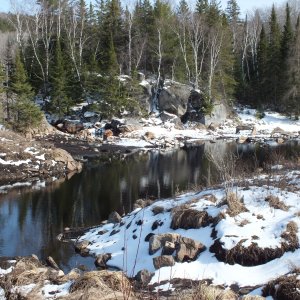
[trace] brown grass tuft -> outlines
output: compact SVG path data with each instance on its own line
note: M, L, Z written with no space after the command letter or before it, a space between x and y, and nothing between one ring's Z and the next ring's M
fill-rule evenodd
M228 207L228 214L232 217L234 217L243 212L247 212L248 211L243 202L241 198L238 198L237 194L232 192L230 194L229 192L225 199L219 204L221 205L225 205L225 203Z
M164 207L160 206L154 206L152 209L153 214L156 215L164 212Z
M287 276L283 276L268 283L263 289L263 295L264 297L271 296L275 299L294 300L300 299L300 281L298 278L299 274L295 273L297 274L292 274Z
M132 293L131 289L131 285L129 281L125 275L121 272L113 272L104 270L106 271L94 271L85 273L84 275L73 283L70 288L70 293L80 295L84 292L85 298L83 299L97 299L97 298L93 298L93 294L97 289L97 294L98 299L100 299L111 294L112 296L116 293L121 293L124 295L124 299L127 299Z
M219 287L214 286L205 284L199 284L195 289L192 296L192 299L215 300L233 300L238 299L238 296L231 290L224 290Z
M265 201L269 203L269 206L274 208L276 209L280 209L284 211L286 211L290 208L283 203L285 202L280 201L278 197L276 196L270 195L266 197Z
M212 222L212 218L210 217L206 211L200 211L188 208L187 207L189 206L179 206L172 210L172 218L171 225L170 227L175 230L176 229L180 228L185 229L192 229L190 228L196 229L207 226Z

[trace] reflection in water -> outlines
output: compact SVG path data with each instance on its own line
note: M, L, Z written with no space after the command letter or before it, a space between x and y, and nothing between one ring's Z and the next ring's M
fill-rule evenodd
M162 154L157 151L144 153L137 153L123 160L114 160L109 163L90 161L82 173L76 175L59 185L53 183L43 190L26 192L16 190L0 197L0 256L28 255L35 253L41 258L51 255L63 269L67 270L81 263L87 264L91 263L92 259L82 258L74 253L73 247L69 244L58 242L55 237L66 227L80 227L96 225L108 217L109 213L114 210L124 213L132 210L134 201L140 198L150 197L159 198L173 197L176 192L190 189L196 186L205 187L218 181L218 175L214 164L206 158L205 151L224 157L229 153L238 154L252 169L265 161L266 157L270 157L269 150L255 145L241 146L234 143L217 142L216 144L205 144L184 150L174 151ZM283 147L289 156L296 150L300 153L298 144ZM254 160L253 153L257 153Z

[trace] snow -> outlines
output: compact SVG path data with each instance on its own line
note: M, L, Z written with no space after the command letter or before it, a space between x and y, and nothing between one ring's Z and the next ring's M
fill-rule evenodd
M171 220L171 208L187 203L192 200L191 208L201 211L206 210L210 216L215 217L221 212L226 213L226 205L220 206L218 205L226 194L223 188L205 190L198 193L189 193L176 198L160 200L150 206L143 209L137 209L122 218L124 225L107 224L92 229L83 235L80 240L90 240L89 250L92 255L107 253L112 253L112 259L108 261L109 266L120 268L130 277L134 276L140 269L147 269L155 274L150 283L158 283L171 278L182 278L194 280L211 279L214 284L226 285L237 284L241 286L251 286L262 285L269 281L290 271L290 261L296 266L300 266L300 248L293 252L287 252L281 257L270 261L263 265L247 267L237 264L231 265L218 261L214 254L210 252L209 248L214 242L211 236L212 227L208 226L203 228L186 230L182 229L172 230L170 226ZM244 238L243 246L247 248L253 240L253 235L257 236L254 241L262 248L267 247L271 248L280 247L283 240L281 236L290 221L294 221L300 228L300 220L296 216L299 210L300 202L300 191L288 192L274 186L270 182L270 186L251 186L247 189L236 187L237 194L244 199L244 203L249 211L241 213L235 217L230 217L227 213L225 219L221 220L216 227L217 236L224 244L225 248L230 249ZM152 262L152 258L161 254L148 255L149 243L145 241L145 237L151 232L156 234L167 233L177 233L183 236L197 240L204 244L207 248L194 262L177 263L172 267L164 267L156 271ZM269 195L275 195L289 207L287 211L272 208L265 199ZM153 206L160 206L164 207L164 212L155 216L151 213ZM155 230L151 230L152 224L156 219L164 223ZM211 202L204 197L212 193L217 199L216 203ZM290 178L290 184L295 178L294 172L289 172L285 178ZM98 234L99 230L109 230L103 235ZM112 230L120 231L111 236ZM139 220L143 221L142 225L136 225ZM300 239L300 233L297 232L298 239ZM240 224L246 219L245 225Z
M12 165L19 166L23 164L27 164L31 162L31 160L30 159L24 160L14 161L8 160L10 161L6 161L0 158L0 164L7 165Z
M164 147L165 139L169 139L176 143L172 146L178 146L178 140L184 140L188 143L204 140L229 139L238 139L243 136L254 138L259 141L262 141L271 145L277 144L276 137L285 136L299 137L300 129L300 121L292 120L287 117L275 112L265 112L265 117L261 119L256 118L257 111L254 109L247 109L235 108L237 115L236 119L227 119L217 127L215 131L207 129L205 126L201 127L194 123L188 123L184 125L182 129L177 129L172 119L176 119L177 116L165 112L163 113L170 116L170 120L163 122L160 118L158 113L147 118L141 118L140 123L144 126L140 129L121 135L119 139L112 141L112 143L122 146L128 146L142 147L143 143L136 142L143 139L147 131L153 133L155 137L152 141L148 141L152 146L159 148ZM249 126L252 130L242 130L236 134L236 126L243 125ZM281 132L277 133L273 133L274 128L280 128ZM147 87L148 81L142 81L140 84ZM127 141L122 141L125 139L132 139L132 144ZM251 132L255 126L256 133ZM179 145L183 146L184 144Z
M46 299L55 299L69 294L69 289L72 283L72 281L69 281L65 283L60 285L48 284L45 285L42 289L42 293Z
M1 288L0 289L0 300L5 300L6 299L5 295L5 291Z
M19 286L15 286L10 290L14 293L19 293L23 296L25 296L33 290L36 285L37 284L29 284L27 285Z
M277 126L287 132L298 132L300 129L300 121L292 120L289 118L276 112L272 112L268 111L265 112L265 116L261 119L256 119L257 110L253 109L245 109L241 110L237 109L238 115L243 124L255 125L258 131L263 131L267 133L271 133Z

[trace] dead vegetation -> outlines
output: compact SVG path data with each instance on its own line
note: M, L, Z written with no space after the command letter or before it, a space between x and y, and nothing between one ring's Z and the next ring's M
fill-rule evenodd
M288 240L281 243L280 247L272 248L267 247L265 248L260 248L257 243L253 242L248 247L244 247L243 244L247 239L243 239L238 242L237 245L230 249L224 249L222 243L219 239L215 240L214 244L209 248L210 252L214 253L218 260L232 265L237 264L244 266L255 266L259 265L264 264L274 259L279 258L287 251L294 251L299 248L298 238L297 241L293 236Z
M231 290L230 289L226 290L216 286L203 284L199 284L199 286L195 288L190 299L194 299L213 300L233 300L238 299L238 296Z
M267 202L268 202L270 207L272 207L276 209L280 209L284 211L286 211L290 208L287 206L286 206L284 202L280 201L280 200L277 196L271 195L270 195L265 198L266 203Z
M298 226L295 221L291 221L287 224L286 229L281 235L281 238L285 240L286 241L282 244L292 245L295 249L299 248L299 242L297 234L298 232Z
M67 299L86 299L90 300L103 299L133 299L133 294L130 282L127 278L122 272L106 271L94 271L86 273L72 284L70 288L70 294Z
M300 285L299 272L295 272L297 273L290 274L285 276L283 276L268 283L263 289L263 295L264 297L271 296L275 299L294 300L299 300L300 298Z
M209 214L205 211L200 211L193 209L189 208L189 205L182 205L177 207L172 210L172 219L170 228L174 229L180 229L178 228L187 229L197 229L199 228L208 226L212 221L212 217L208 215Z
M248 212L248 211L243 202L243 199L238 197L236 193L232 192L231 192L226 195L226 197L220 202L219 206L226 205L228 206L227 214L228 212L229 216L234 217L243 212Z

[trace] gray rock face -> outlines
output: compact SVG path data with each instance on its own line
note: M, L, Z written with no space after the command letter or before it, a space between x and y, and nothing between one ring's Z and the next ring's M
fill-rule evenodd
M156 269L160 269L158 268L169 266L173 266L175 265L175 261L173 257L174 256L168 255L163 255L161 256L160 256L153 258L153 264L155 268Z
M187 85L181 84L174 82L172 82L168 84L168 86L163 88L159 95L158 102L160 112L161 111L165 111L169 113L174 114L180 117L186 112L188 100L191 88Z
M144 269L140 271L136 274L135 279L137 282L143 285L146 285L150 283L152 276L153 278L154 273L152 273L145 269Z
M120 215L115 211L114 211L109 215L108 219L108 223L112 223L115 224L120 223L122 219Z

